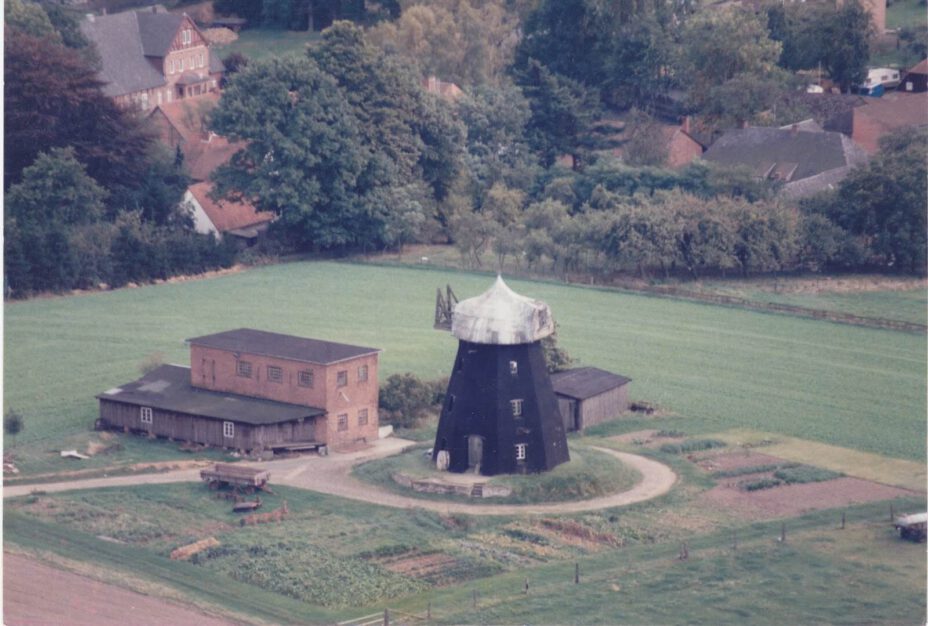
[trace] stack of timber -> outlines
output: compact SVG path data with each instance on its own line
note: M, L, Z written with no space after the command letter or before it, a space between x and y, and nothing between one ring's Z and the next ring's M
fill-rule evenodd
M180 547L172 551L170 555L170 559L175 560L185 560L200 552L209 548L219 546L220 542L215 537L211 537Z

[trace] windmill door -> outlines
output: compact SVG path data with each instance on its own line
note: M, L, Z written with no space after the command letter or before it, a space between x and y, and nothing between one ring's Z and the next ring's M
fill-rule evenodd
M483 445L484 441L483 437L476 435L472 435L468 437L468 469L476 469L482 463Z

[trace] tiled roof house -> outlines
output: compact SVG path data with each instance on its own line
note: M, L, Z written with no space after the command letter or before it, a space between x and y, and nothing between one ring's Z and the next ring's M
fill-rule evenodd
M866 163L869 155L848 137L836 132L808 132L793 128L749 127L727 131L702 155L705 160L731 166L740 166L750 168L758 178L776 179L785 183L780 195L789 198L801 198L832 187L842 180L853 167Z
M220 238L227 234L250 243L265 231L274 217L273 213L256 210L252 204L227 200L214 200L209 196L213 186L207 182L200 182L189 187L183 201L191 208L195 231L205 234L213 234Z
M183 98L216 90L224 69L221 60L209 47L205 38L191 18L161 11L154 7L145 11L133 11L101 16L90 15L80 23L81 32L96 46L101 62L99 77L105 84L102 90L124 106L136 106L144 110Z

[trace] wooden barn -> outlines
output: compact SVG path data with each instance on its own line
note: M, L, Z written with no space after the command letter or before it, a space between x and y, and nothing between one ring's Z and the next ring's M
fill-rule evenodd
M165 364L133 382L109 390L97 396L101 407L97 427L119 429L214 446L245 450L328 446L337 449L357 442L378 438L378 409L377 349L298 337L250 329L239 329L190 339L192 367Z
M629 408L627 386L631 379L594 367L581 367L551 374L551 380L558 402L560 413L567 431L581 431L586 428L618 416Z

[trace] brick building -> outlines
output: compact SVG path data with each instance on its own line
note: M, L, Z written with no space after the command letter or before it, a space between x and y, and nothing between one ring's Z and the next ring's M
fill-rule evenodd
M378 349L369 348L243 328L189 339L192 366L163 365L138 380L100 394L100 428L116 428L187 441L242 450L327 446L336 449L378 437Z
M121 105L132 106L147 110L161 104L217 90L224 70L222 62L210 48L202 33L190 17L163 12L154 7L145 11L133 11L101 16L90 15L80 23L81 32L96 46L101 62L99 77L104 84L103 91Z

